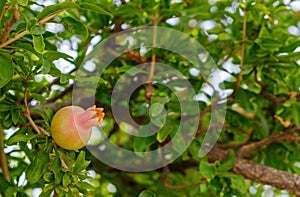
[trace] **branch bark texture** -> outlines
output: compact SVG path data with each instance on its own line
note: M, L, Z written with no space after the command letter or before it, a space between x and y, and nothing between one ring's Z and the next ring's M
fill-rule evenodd
M232 172L236 174L241 175L245 178L259 183L264 184L270 185L279 189L285 190L297 196L300 196L300 175L294 174L279 170L260 164L251 161L240 157L236 157L234 165ZM229 151L216 148L214 148L207 154L209 162L213 162L218 160L221 161L225 159L229 155Z

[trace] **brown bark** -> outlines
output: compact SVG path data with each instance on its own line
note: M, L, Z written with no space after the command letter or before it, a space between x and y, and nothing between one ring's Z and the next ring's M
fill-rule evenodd
M4 151L4 139L3 130L4 129L0 128L0 146L1 144L0 151L0 162L3 175L4 179L5 178L8 182L10 178L9 175L9 171L7 163L6 155Z
M241 175L245 178L259 183L264 184L270 185L279 189L285 190L297 196L300 196L300 176L298 175L279 170L260 164L244 159L240 157L236 157L234 165L232 172L236 174ZM214 148L207 154L209 162L213 162L217 160L221 161L225 159L229 155L229 151L223 150L218 148Z
M296 195L296 196L300 196L300 176L283 171L272 168L267 166L261 165L245 159L237 158L236 158L234 166L233 171L236 174L242 175L243 177L247 179L264 184L270 185L279 189L287 190L289 192Z

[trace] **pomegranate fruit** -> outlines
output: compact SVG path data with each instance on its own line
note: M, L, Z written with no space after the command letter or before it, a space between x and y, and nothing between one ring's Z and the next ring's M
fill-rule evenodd
M91 130L93 126L97 126L102 122L104 115L103 108L97 108L94 106L85 110L80 107L76 106L68 106L60 109L56 112L52 120L51 125L51 134L55 142L61 147L65 149L72 150L76 150L81 148L85 146L89 140L91 135Z

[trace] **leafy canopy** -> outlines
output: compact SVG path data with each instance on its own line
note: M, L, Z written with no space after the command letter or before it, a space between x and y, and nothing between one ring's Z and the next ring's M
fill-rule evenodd
M221 1L205 0L157 0L153 1L133 0L82 0L64 1L2 0L0 4L0 112L1 156L0 193L4 196L32 196L34 192L42 196L80 196L141 196L260 196L266 192L282 193L281 189L287 191L291 194L300 195L299 160L300 156L298 131L300 130L300 71L299 67L300 49L299 1L267 0ZM147 47L133 50L119 56L104 70L98 83L95 98L96 105L105 108L106 116L100 130L115 144L138 153L156 149L173 139L180 122L180 105L173 91L161 85L139 86L130 97L129 107L132 118L141 125L153 120L154 126L165 125L156 135L142 138L129 136L123 129L129 126L125 118L119 126L111 112L111 97L113 88L124 73L139 64L153 60L173 67L180 71L192 85L199 97L198 101L200 113L198 130L190 146L176 161L161 169L139 173L123 172L105 165L86 149L75 151L63 150L52 141L50 127L52 116L60 107L72 104L72 91L76 74L87 54L100 42L111 36L128 28L149 26L150 25L171 28L184 33L195 39L205 47L217 66L217 72L224 76L224 86L222 99L226 99L226 120L215 148L206 157L200 158L198 152L210 123L212 99L216 92L216 86L212 86L188 60L179 55L163 49ZM160 98L160 105L149 109L149 104L152 98ZM99 143L102 138L93 136L93 143ZM168 117L165 123L160 118L163 112ZM174 142L174 147L180 150L181 142ZM116 52L118 45L110 51ZM145 73L145 77L149 77L150 73ZM264 186L266 184L275 188Z

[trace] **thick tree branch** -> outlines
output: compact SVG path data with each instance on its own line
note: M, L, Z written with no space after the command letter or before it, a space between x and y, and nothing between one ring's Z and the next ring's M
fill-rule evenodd
M245 178L259 183L270 185L279 189L282 189L287 191L300 197L300 176L298 175L275 169L270 167L255 163L237 156L235 159L234 168L233 166L232 172L236 174L241 175ZM207 155L209 162L214 162L218 160L221 161L229 156L229 151L220 149L215 147Z
M236 159L234 164L233 173L241 175L245 178L260 183L270 185L279 189L281 189L286 190L292 194L295 194L296 196L300 196L300 176L298 175L275 169L267 166L261 165L245 159L237 158Z

